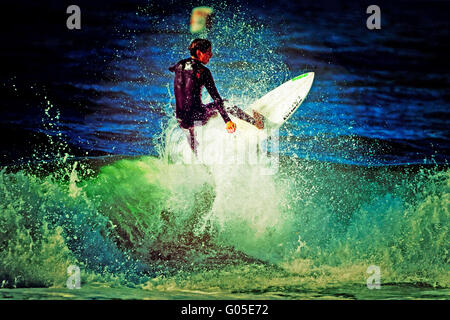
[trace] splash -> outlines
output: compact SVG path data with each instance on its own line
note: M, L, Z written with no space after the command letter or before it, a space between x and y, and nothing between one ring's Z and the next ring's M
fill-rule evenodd
M410 168L376 168L354 167L283 158L279 173L274 176L261 176L257 171L244 167L228 172L229 183L217 185L210 171L204 166L171 165L158 158L142 157L115 161L95 167L92 163L90 176L81 174L81 166L74 170L80 173L79 179L56 180L50 176L38 177L26 172L0 172L1 224L1 272L4 286L62 286L68 264L79 264L92 275L108 279L108 274L136 283L143 283L147 277L155 278L151 283L162 288L173 280L185 288L210 290L218 280L224 290L266 290L270 286L285 286L294 279L299 286L316 288L349 283L364 283L366 268L371 265L381 266L383 283L409 283L448 288L448 231L450 174L445 170ZM255 280L255 288L236 280L245 276ZM194 284L192 279L204 275L204 280ZM227 283L227 270L235 280Z

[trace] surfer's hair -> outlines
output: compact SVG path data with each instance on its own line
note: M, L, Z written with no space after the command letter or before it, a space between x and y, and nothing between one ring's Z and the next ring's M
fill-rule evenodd
M197 57L197 50L199 50L204 53L208 51L208 49L212 47L211 43L209 40L205 39L201 39L197 38L198 39L193 40L189 46L188 49L190 52L191 56L198 58Z

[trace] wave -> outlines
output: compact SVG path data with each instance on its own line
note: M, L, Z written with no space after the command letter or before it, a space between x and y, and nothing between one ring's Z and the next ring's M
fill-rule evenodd
M0 242L0 274L4 286L62 286L70 264L82 265L87 274L118 277L132 283L142 283L151 279L188 273L192 275L235 267L236 276L244 270L250 271L252 266L262 266L261 276L289 274L316 283L361 282L362 272L370 265L381 266L384 281L394 283L424 283L431 286L448 287L448 235L450 172L446 169L426 169L416 166L369 168L300 160L292 157L282 158L279 172L274 176L262 176L250 167L241 167L227 173L230 179L228 184L217 185L206 166L171 165L156 157L141 157L119 160L96 167L95 161L68 162L61 173L39 176L26 171L8 172L4 169L0 172L1 223ZM212 283L205 280L202 284L207 287Z

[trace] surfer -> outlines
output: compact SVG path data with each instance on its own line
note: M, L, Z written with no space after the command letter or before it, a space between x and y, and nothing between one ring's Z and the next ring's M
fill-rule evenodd
M203 39L194 39L188 48L192 57L182 60L169 68L170 72L175 72L174 88L176 103L176 117L179 125L187 135L189 143L195 154L198 143L195 138L194 126L199 125L205 125L209 119L219 113L223 119L226 125L226 130L230 133L236 132L236 124L229 118L228 113L233 115L256 126L259 129L264 129L263 116L253 110L253 117L252 117L236 106L228 108L224 107L224 101L219 94L216 87L210 70L205 66L209 61L212 56L212 46L209 40ZM213 102L206 105L201 102L201 91L204 85L212 98Z

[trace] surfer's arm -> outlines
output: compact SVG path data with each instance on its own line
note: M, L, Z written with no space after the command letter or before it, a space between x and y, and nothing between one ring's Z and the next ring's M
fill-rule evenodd
M205 68L204 77L205 75L205 86L212 99L213 99L216 107L218 111L222 117L225 123L227 123L231 121L231 120L228 115L224 108L223 101L218 92L213 79L211 73L208 69Z

